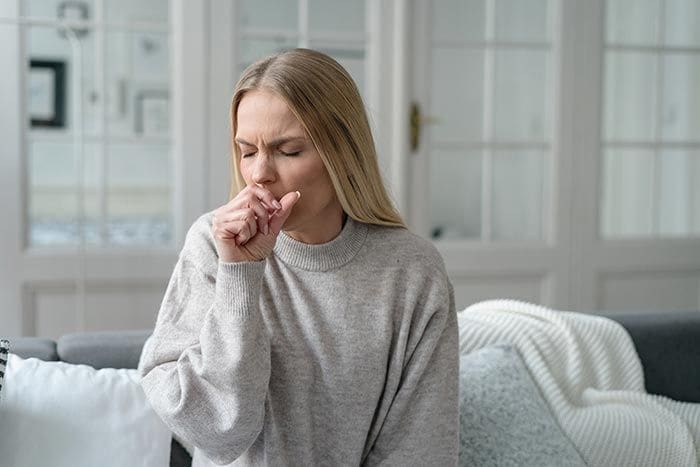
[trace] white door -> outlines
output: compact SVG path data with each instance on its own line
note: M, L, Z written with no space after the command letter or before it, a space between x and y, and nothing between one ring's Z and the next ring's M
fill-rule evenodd
M433 240L443 255L454 286L458 310L485 298L514 298L560 307L570 306L571 153L569 148L571 93L567 86L567 43L560 33L563 13L558 1L413 1L413 92L415 105L412 121L419 127L419 140L411 155L410 222L414 230Z
M3 335L35 335L55 338L67 332L152 327L187 226L206 209L204 179L206 99L201 71L206 51L203 46L205 9L198 2L89 0L78 2L8 0L0 3L0 65L3 70L0 89L0 134L2 141L0 252L0 327ZM186 20L188 42L183 41Z
M420 143L411 157L413 188L410 206L413 227L434 240L445 257L455 288L459 308L484 298L518 298L567 309L586 311L700 309L700 32L700 7L696 1L664 1L437 0L414 2L414 98L420 108Z
M695 0L638 2L596 0L575 2L574 22L577 89L574 103L577 140L573 148L576 198L574 240L574 302L583 310L700 310L700 27L700 4Z

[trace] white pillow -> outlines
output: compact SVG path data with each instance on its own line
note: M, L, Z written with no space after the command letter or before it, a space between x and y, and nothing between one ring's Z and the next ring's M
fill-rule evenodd
M165 467L169 466L171 433L149 405L139 384L138 372L134 369L95 369L86 365L75 365L62 362L46 362L35 358L23 359L14 354L9 354L0 408L0 464L11 466L122 467L126 466Z

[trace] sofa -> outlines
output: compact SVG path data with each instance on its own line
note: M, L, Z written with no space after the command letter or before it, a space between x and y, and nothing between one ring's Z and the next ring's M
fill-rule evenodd
M649 393L663 395L679 401L700 402L700 311L676 311L672 312L636 312L600 313L623 325L631 336L643 366L646 388ZM44 360L88 365L96 369L107 368L136 368L143 344L150 334L150 330L119 331L65 334L56 341L32 337L10 338L11 352L23 358L35 357ZM173 439L171 444L170 463L171 467L190 466L191 458L182 445Z

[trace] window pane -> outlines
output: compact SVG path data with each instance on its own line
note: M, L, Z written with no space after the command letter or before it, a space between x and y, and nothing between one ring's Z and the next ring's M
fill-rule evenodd
M240 26L246 28L272 29L287 30L296 30L298 27L298 0L239 0L237 13Z
M107 184L108 190L107 204L108 208L108 238L110 244L123 245L166 245L172 240L171 195L172 166L169 145L119 144L111 147L109 151Z
M659 193L660 197L658 205L659 234L669 236L685 236L690 233L691 221L690 203L691 199L690 192L692 184L692 154L685 151L668 151L662 152L658 160L660 173L659 182L660 182Z
M54 110L53 97L57 93L62 102L65 119L63 127L51 127L58 130L72 130L74 125L73 99L75 64L76 60L73 56L73 50L67 37L61 34L59 29L51 27L26 27L28 52L27 56L33 61L55 62L63 65L64 70L63 88L54 87L54 81L47 79L35 79L38 71L30 69L29 84L27 88L28 108L32 109L38 102L39 108ZM82 54L83 72L80 82L83 99L82 105L83 131L87 134L99 134L101 121L100 102L94 71L94 59L95 55L94 40L94 34L91 32L80 39L80 47L74 52Z
M492 234L494 239L501 240L537 240L542 238L543 208L543 198L546 191L545 186L548 180L548 171L545 165L545 156L541 151L493 151L492 219Z
M601 214L602 237L635 237L652 235L653 229L653 175L654 156L652 151L638 150L606 150L603 159Z
M494 138L498 140L541 141L550 139L550 115L549 108L552 102L548 56L549 52L539 51L502 50L496 52L493 124Z
M107 114L108 132L113 135L130 135L139 134L168 136L170 127L169 70L169 35L163 34L136 32L111 32L106 34L106 45L107 53L110 58L105 64L105 70L107 82Z
M34 142L29 145L28 175L29 181L29 242L31 246L80 245L80 200L82 195L84 215L84 230L86 244L98 244L100 212L99 199L99 169L98 146L87 144L83 150L83 194L80 193L80 173L77 165L78 159L71 143L41 142Z
M665 0L666 12L665 16L666 22L665 32L667 45L680 46L689 46L696 47L700 46L700 3L696 0Z
M485 0L438 0L431 2L432 10L432 36L434 41L484 41L485 9Z
M549 34L548 13L549 4L548 0L530 0L526 1L518 0L496 0L495 6L496 32L496 40L519 41L534 41L541 42L549 40Z
M665 140L684 141L692 140L696 141L700 140L700 55L682 54L672 54L664 57L665 71L663 105L662 135Z
M608 43L645 45L656 44L659 12L659 0L606 0L606 37Z
M79 5L74 2L67 2L64 0L22 0L20 4L22 8L22 15L28 17L54 18L64 18L68 20L78 20L85 19L90 20L94 19L94 0L81 0Z
M105 0L104 8L106 21L110 23L118 23L122 24L140 21L159 22L167 25L169 21L169 13L168 0L150 0L146 1L140 0Z
M605 140L634 140L649 141L654 139L655 108L654 104L656 92L656 61L654 55L645 53L607 52L606 57L606 63L604 99L604 125L603 132Z
M430 115L436 118L435 124L431 126L431 137L433 141L448 142L479 141L483 140L482 132L483 122L483 52L469 49L434 47L432 55L431 78L431 96Z
M273 39L239 39L239 56L241 61L238 65L239 74L247 67L259 59L272 54L297 47L297 43L295 39L286 39L281 37Z
M364 33L365 29L365 1L331 0L309 0L309 30L312 35L317 32L326 33L332 32L353 33Z
M481 237L481 153L472 151L448 150L432 150L430 157L430 188L431 192L430 217L431 234L433 238L456 238L460 237L477 238Z
M167 34L139 31L130 32L123 38L131 49L128 52L130 69L133 80L163 83L167 83L170 74L169 63L169 43Z

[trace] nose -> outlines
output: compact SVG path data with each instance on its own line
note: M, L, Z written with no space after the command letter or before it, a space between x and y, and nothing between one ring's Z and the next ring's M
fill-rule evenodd
M255 159L252 175L252 180L255 184L262 185L273 183L276 178L276 173L272 156L260 152Z

